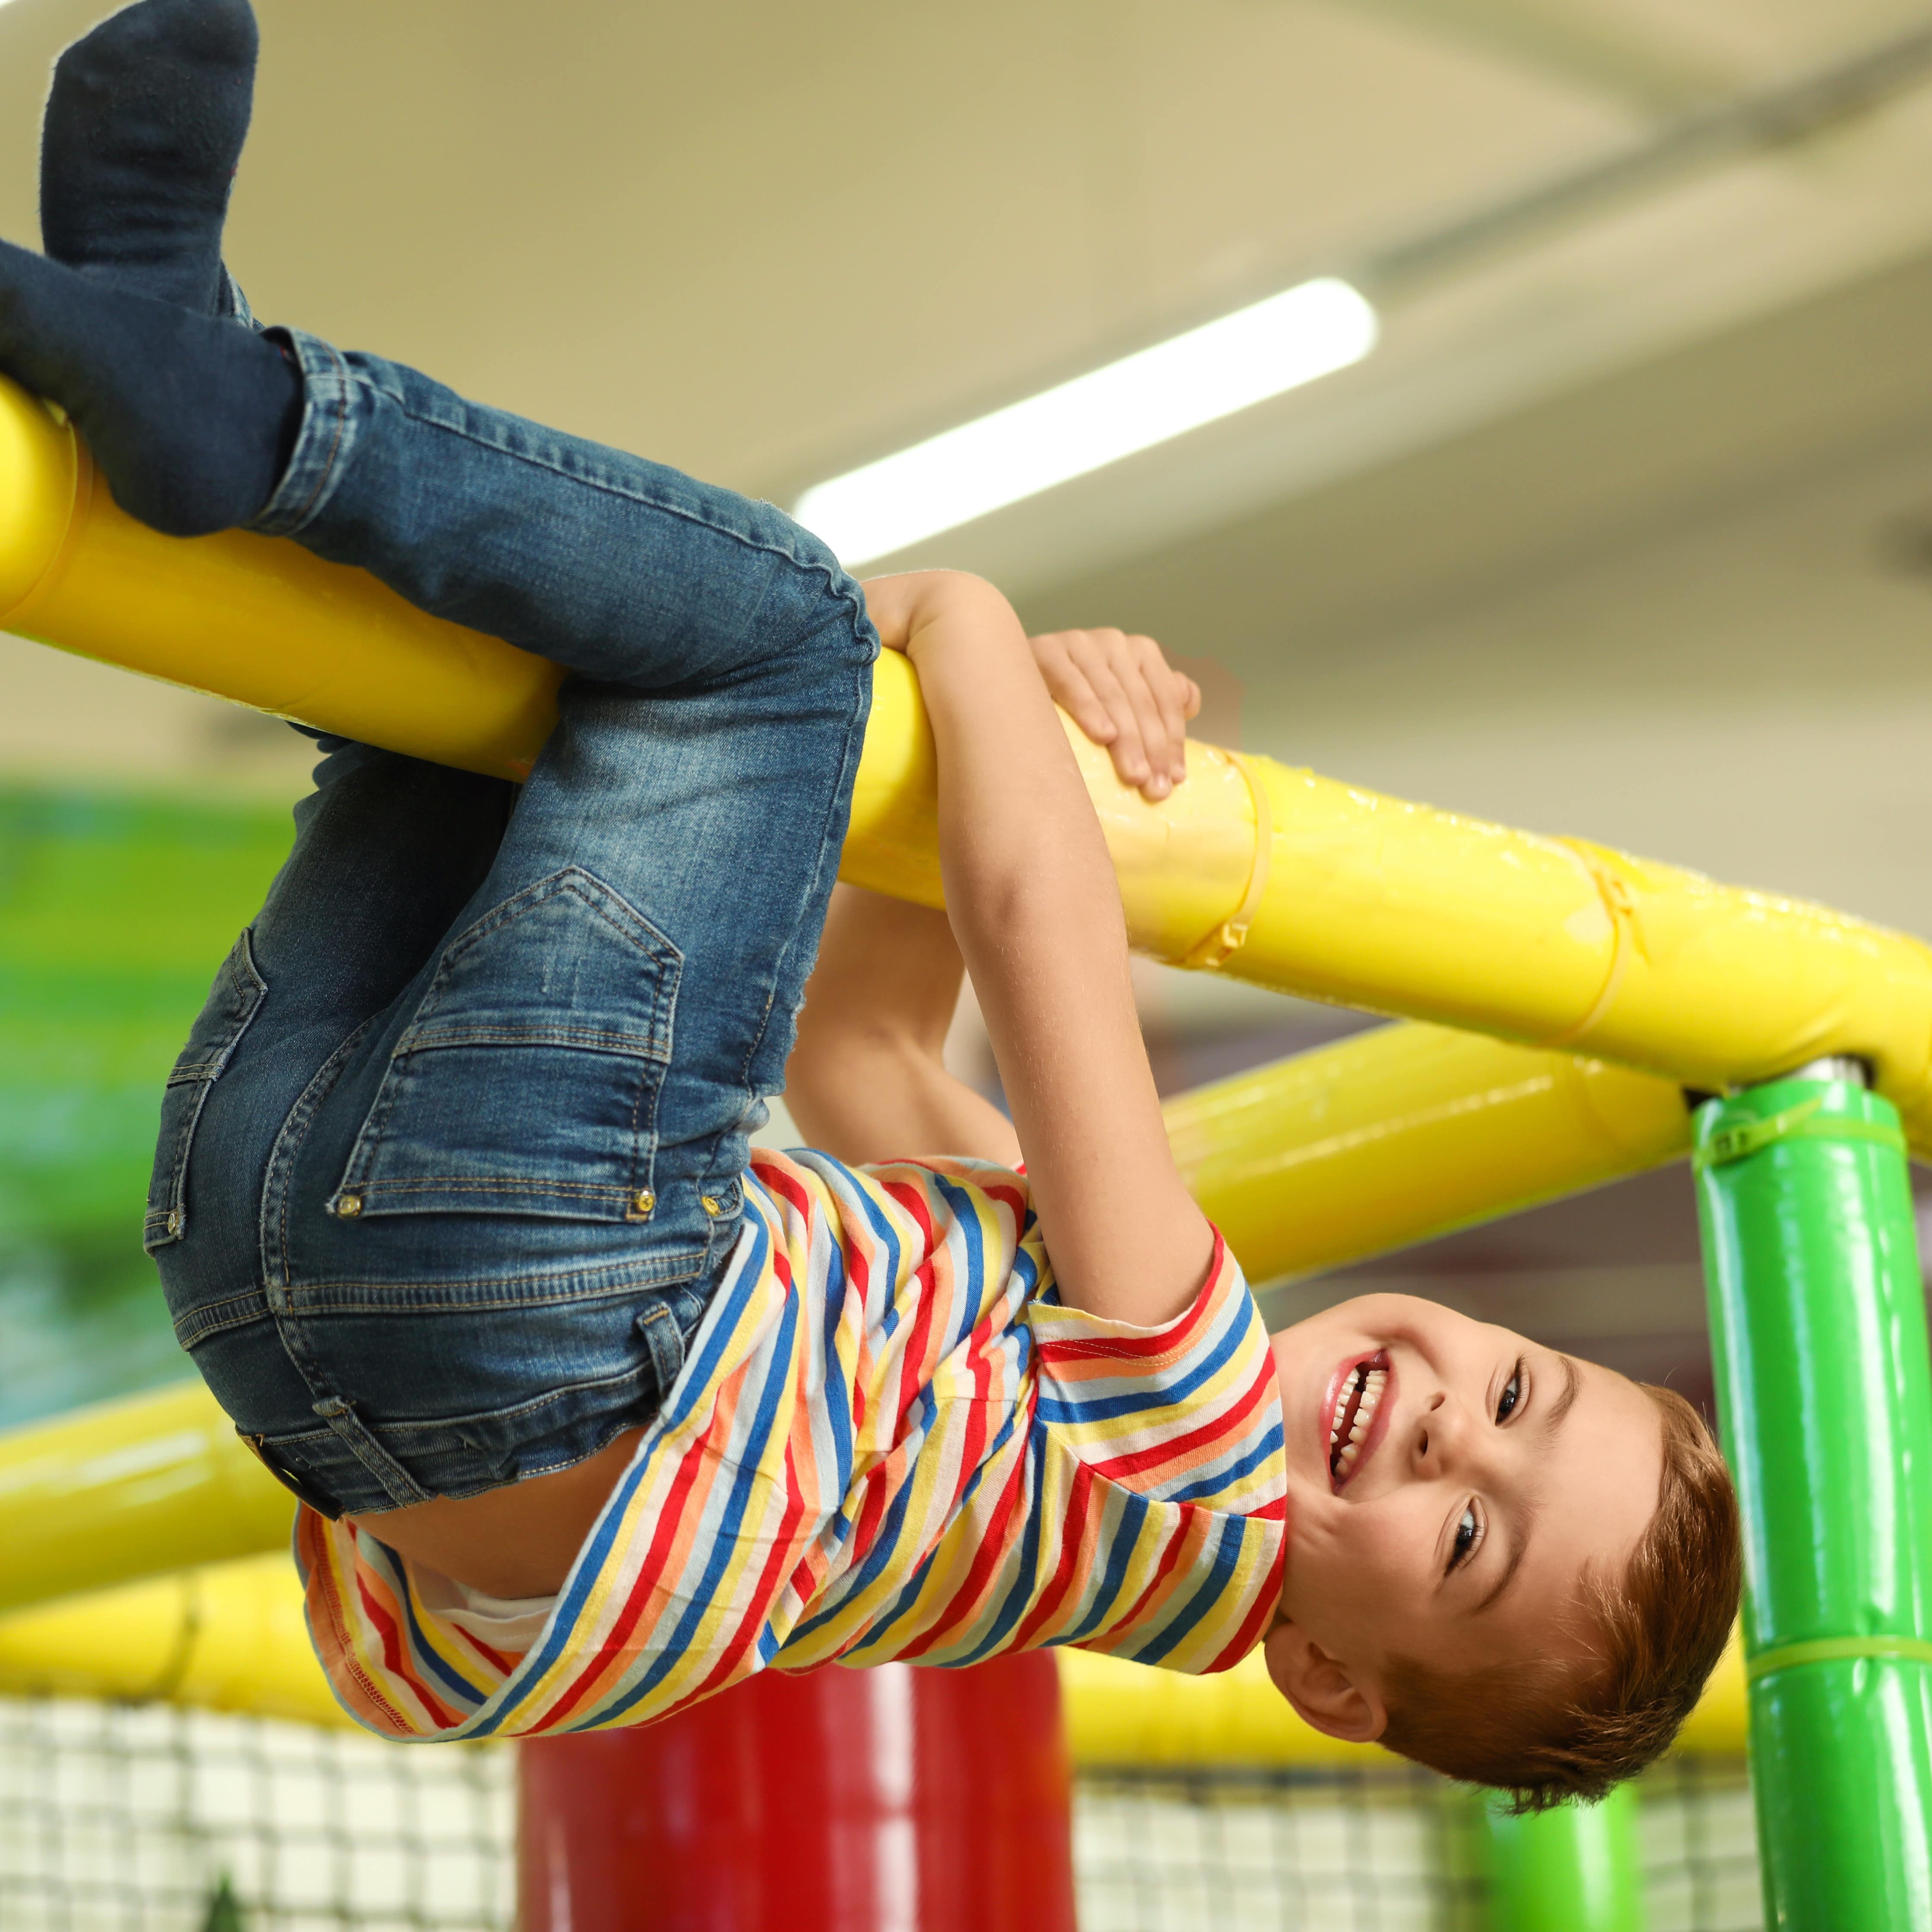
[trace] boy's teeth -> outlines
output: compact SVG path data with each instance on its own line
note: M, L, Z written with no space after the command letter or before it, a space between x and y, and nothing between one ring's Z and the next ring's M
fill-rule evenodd
M1359 1370L1346 1386L1337 1402L1331 1422L1330 1439L1331 1462L1335 1475L1346 1475L1358 1458L1360 1446L1372 1424L1374 1415L1388 1380L1388 1371L1378 1369ZM1350 1421L1347 1442L1341 1442L1341 1432L1345 1417ZM1347 1413L1352 1398L1355 1412L1351 1418Z

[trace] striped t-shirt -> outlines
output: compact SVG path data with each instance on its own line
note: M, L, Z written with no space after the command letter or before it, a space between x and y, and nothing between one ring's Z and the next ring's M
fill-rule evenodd
M338 1698L361 1723L392 1736L446 1738L570 1732L651 1721L770 1666L801 1670L826 1663L968 1664L1006 1650L1068 1643L1192 1672L1228 1668L1258 1641L1278 1600L1286 1531L1280 1402L1264 1330L1238 1267L1217 1237L1210 1275L1191 1308L1157 1330L1104 1320L1059 1304L1023 1177L989 1163L940 1160L852 1169L819 1154L758 1151L746 1178L744 1230L678 1377L584 1547L541 1634L524 1653L495 1649L433 1608L448 1594L416 1587L406 1562L369 1534L302 1510L296 1529L312 1637Z

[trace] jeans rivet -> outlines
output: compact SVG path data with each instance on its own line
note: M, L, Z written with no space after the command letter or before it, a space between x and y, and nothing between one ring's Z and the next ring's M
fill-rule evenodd
M637 1191L633 1198L633 1210L640 1215L648 1216L655 1210L656 1196L652 1191L647 1190Z
M340 1198L336 1208L336 1214L341 1218L353 1218L361 1213L362 1207L361 1197L352 1195L344 1195Z
M707 1216L716 1218L724 1212L722 1202L716 1197L707 1195L700 1197L700 1204Z
M166 1230L170 1235L178 1234L180 1228L181 1216L178 1211L170 1211L166 1217Z

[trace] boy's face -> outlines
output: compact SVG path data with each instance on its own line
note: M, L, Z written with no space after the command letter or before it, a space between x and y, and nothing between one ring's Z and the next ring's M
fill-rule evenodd
M1583 1580L1618 1579L1656 1508L1662 1461L1661 1420L1650 1400L1625 1378L1414 1297L1372 1294L1340 1304L1275 1336L1272 1346L1282 1398L1288 1480L1288 1544L1282 1618L1266 1641L1270 1672L1305 1718L1338 1736L1373 1737L1384 1727L1383 1687L1390 1659L1400 1656L1452 1674L1522 1656L1586 1658L1591 1648Z

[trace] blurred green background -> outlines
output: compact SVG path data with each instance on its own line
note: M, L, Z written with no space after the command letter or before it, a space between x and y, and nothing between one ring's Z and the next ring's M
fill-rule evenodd
M172 1335L154 1267L141 1250L142 1218L162 1085L218 965L256 908L291 841L290 820L282 804L120 796L101 788L0 788L0 1426L181 1377L190 1370Z

